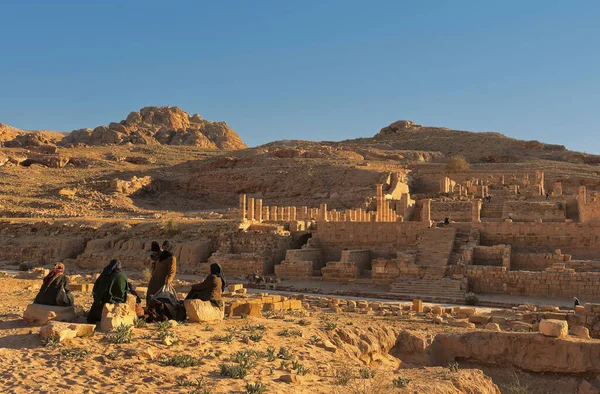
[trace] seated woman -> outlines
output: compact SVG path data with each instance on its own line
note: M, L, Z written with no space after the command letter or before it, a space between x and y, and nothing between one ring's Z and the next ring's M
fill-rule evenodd
M61 306L72 306L74 303L74 298L70 291L68 278L64 274L65 266L61 263L56 263L51 271L43 280L43 284L34 301L37 304Z
M114 258L104 269L96 281L93 288L93 302L87 318L88 323L96 323L100 321L102 317L102 310L105 304L114 304L125 303L129 286L128 287L127 276L122 272L121 263Z
M199 299L203 301L209 301L216 307L223 308L222 297L222 292L226 287L226 282L220 265L214 262L210 267L210 275L200 284L193 285L186 299Z

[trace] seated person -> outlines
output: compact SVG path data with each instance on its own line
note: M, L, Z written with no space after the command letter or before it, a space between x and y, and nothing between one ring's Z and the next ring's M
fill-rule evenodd
M127 276L122 272L121 263L114 258L104 269L96 281L93 288L93 302L87 318L88 323L96 323L100 321L102 316L102 310L105 303L114 304L125 303L129 286L128 287Z
M64 274L64 264L60 263L56 263L51 271L43 280L43 284L34 301L35 304L62 306L72 306L74 303L74 298L70 291L68 278Z
M220 264L214 263L210 267L210 275L201 283L193 285L186 299L198 299L204 301L209 301L216 307L223 308L222 297L222 293L226 286L226 282Z

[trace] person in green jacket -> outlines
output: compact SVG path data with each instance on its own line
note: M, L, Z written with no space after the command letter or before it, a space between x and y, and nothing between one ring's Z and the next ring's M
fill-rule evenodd
M114 304L125 303L127 297L128 287L127 276L122 272L120 260L113 259L104 269L96 281L93 288L93 303L87 317L87 321L92 324L100 321L102 316L102 310L105 303Z

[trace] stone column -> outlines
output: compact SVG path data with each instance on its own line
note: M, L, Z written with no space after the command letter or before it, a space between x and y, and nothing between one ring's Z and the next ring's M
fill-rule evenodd
M278 221L278 214L277 216L278 211L278 207L276 206L271 206L271 220L274 221Z
M254 198L248 198L248 220L250 221L254 221L255 215L255 209Z
M297 220L297 208L294 206L290 208L290 220L294 221Z
M381 184L377 184L376 187L376 198L377 208L376 221L382 221L383 219L383 193L382 189L383 185Z
M327 205L328 204L320 204L319 213L319 217L318 215L319 220L327 221L328 220Z
M255 214L256 218L255 218L260 224L263 220L263 204L262 199L256 199L255 202Z
M481 206L482 202L481 199L475 199L473 200L472 201L472 222L476 223L481 222L480 216Z
M423 199L422 214L422 222L430 223L431 217L430 212L431 206L430 208L431 203L431 199L425 199L424 201Z
M240 194L239 197L239 201L240 219L241 221L245 221L246 219L246 194Z
M345 221L352 221L352 210L348 209L346 209L345 212Z
M278 217L279 221L283 221L285 220L284 211L284 207L278 207Z
M270 219L270 207L268 206L264 206L263 209L263 220L265 221L269 221Z

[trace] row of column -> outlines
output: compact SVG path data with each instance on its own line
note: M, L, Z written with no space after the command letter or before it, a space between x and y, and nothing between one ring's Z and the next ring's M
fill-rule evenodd
M386 199L383 193L383 184L376 184L376 217L375 221L380 222L389 222L398 220L398 216L396 212L392 209L390 205L390 201Z

